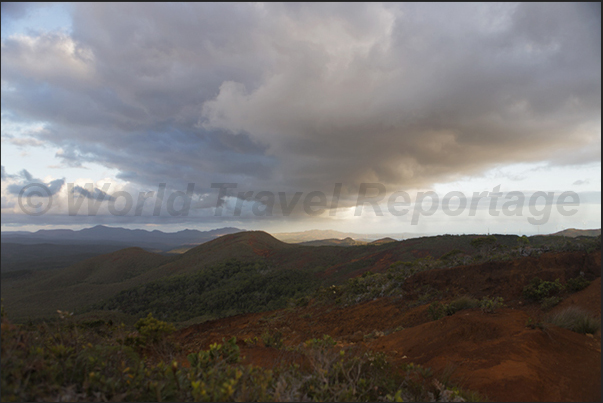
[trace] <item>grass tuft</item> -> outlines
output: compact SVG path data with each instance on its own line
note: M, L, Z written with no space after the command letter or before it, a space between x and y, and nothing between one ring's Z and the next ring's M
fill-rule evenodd
M600 320L594 317L586 311L580 308L571 306L558 312L547 315L544 319L547 323L579 333L584 334L588 333L592 334L600 329Z

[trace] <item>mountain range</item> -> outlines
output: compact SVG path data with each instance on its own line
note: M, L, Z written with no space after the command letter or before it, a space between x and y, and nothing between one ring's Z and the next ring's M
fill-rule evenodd
M196 245L204 243L223 235L242 231L241 229L228 227L206 231L201 231L188 229L171 233L156 230L150 231L139 229L130 229L98 225L93 227L80 230L61 229L45 230L39 230L35 232L1 232L2 242L8 242L26 244L46 243L63 244L84 244L88 243L121 244L165 251L181 245Z

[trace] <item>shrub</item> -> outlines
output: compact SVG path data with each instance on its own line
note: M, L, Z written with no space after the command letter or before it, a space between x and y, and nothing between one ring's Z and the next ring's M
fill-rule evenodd
M464 254L465 252L461 250L457 249L455 249L443 255L440 259L441 260L446 261L444 260L449 260L455 256L459 254Z
M211 344L209 350L201 351L196 354L189 354L187 358L192 367L198 367L202 369L206 369L215 365L218 361L223 360L227 363L231 364L240 362L240 350L236 342L236 336L225 342L224 337L222 340L224 344L219 344L215 343Z
M483 298L480 302L480 307L483 313L491 313L495 312L495 310L499 308L504 307L504 299L501 297L491 299L487 298Z
M240 351L235 337L220 344L212 344L208 349L187 356L190 366L180 366L177 361L159 361L155 355L139 355L136 351L118 342L121 337L122 326L78 327L61 320L57 326L45 324L34 327L14 326L3 317L1 337L2 360L1 385L2 401L334 401L433 400L437 396L450 400L462 395L458 391L439 385L432 385L432 373L429 369L410 364L406 365L402 374L392 370L383 353L376 353L358 348L339 348L330 336L310 340L296 350L307 365L278 365L272 370L241 364ZM144 326L156 327L159 321L146 318L140 321L139 330L145 332ZM144 354L149 350L140 350Z
M590 283L591 282L582 276L577 276L577 277L567 280L566 286L569 291L575 292L579 291L587 287Z
M262 333L261 338L263 342L266 347L274 347L278 349L278 348L282 347L283 343L282 332L278 331L274 332L270 332L267 330Z
M304 341L304 346L308 348L316 348L321 349L328 348L332 347L336 345L336 341L329 335L324 334L322 338L318 338L310 339L305 342Z
M475 308L480 306L480 301L477 300L468 296L464 296L456 299L452 301L448 304L443 304L439 302L435 302L430 305L428 309L428 313L432 320L439 320L445 316L449 316L459 311L467 309Z
M468 296L462 296L452 301L445 306L446 315L452 315L457 312L462 310L474 308L478 307L481 303L477 300Z
M584 334L588 333L592 334L600 329L600 321L581 308L571 306L555 313L547 315L544 319L547 322L559 327L567 329L575 332Z
M559 279L557 279L553 282L545 281L539 278L533 278L529 285L525 286L523 290L523 294L524 298L535 301L540 301L547 297L548 297L557 293L564 289L564 286L561 284Z
M149 343L153 344L163 340L168 335L172 333L176 330L174 325L154 318L150 312L147 317L141 319L136 322L135 327L138 331L143 345Z
M547 310L552 308L557 305L561 302L561 298L554 296L553 297L549 297L545 298L541 301L541 308Z
M439 302L435 302L431 304L430 305L428 309L428 313L432 320L438 320L446 316L446 313L445 306Z
M497 240L495 236L490 235L488 236L478 237L471 240L470 244L475 248L483 252L488 252L492 249L493 249L497 242Z

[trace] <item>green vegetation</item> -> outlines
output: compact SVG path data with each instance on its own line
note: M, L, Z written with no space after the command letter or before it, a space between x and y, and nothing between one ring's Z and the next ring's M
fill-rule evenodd
M96 256L113 252L131 246L127 244L112 245L94 244L75 244L67 245L46 243L28 244L24 244L9 242L2 242L1 264L3 280L7 272L24 270L31 271L40 271L64 268L81 261Z
M430 305L428 309L428 313L431 319L435 321L440 319L446 316L446 309L445 305L440 302L435 302L431 304Z
M575 332L584 334L588 333L592 334L600 329L600 320L591 315L587 312L577 307L568 307L558 312L547 315L544 319L546 322Z
M452 301L448 304L443 304L440 302L435 302L430 305L428 309L428 314L432 320L438 320L446 316L450 316L459 311L467 309L480 308L485 313L493 313L497 309L504 307L504 301L502 297L492 298L494 299L484 298L481 301L468 296L462 296Z
M590 285L590 281L585 278L585 277L581 275L574 278L567 280L566 284L566 288L570 291L575 292L579 291L585 288L589 285Z
M493 235L485 238L472 235L447 235L409 239L405 241L343 248L338 246L311 247L285 244L262 232L243 232L198 246L183 254L169 258L133 247L75 263L70 266L53 270L43 270L46 260L69 255L69 250L55 249L27 252L31 245L21 245L21 249L2 248L2 293L13 320L23 322L51 317L57 309L74 311L77 316L92 305L108 308L122 310L121 315L127 315L126 310L134 312L127 321L132 322L151 312L158 318L192 323L211 318L249 311L245 308L225 309L230 301L225 301L224 307L210 306L190 315L188 304L197 300L199 290L189 289L190 295L178 297L174 309L180 317L168 316L172 310L149 308L145 294L152 293L152 287L166 288L172 277L183 276L195 277L199 273L210 271L234 258L252 266L257 263L273 272L278 271L304 273L298 276L287 274L292 281L312 282L310 291L297 294L300 303L310 302L307 298L318 285L329 286L333 284L342 287L339 303L350 304L369 300L382 296L401 296L400 285L412 272L492 261L502 261L524 256L537 256L548 251L590 251L600 248L600 238L541 236L529 237L529 246L525 246L521 238L513 235ZM391 272L371 275L363 284L354 286L355 292L346 292L346 282L373 267L383 269L384 255L389 262L394 262ZM277 303L268 295L269 301L258 301L266 296L253 290L254 296L235 296L240 299L251 298L252 311L282 306L282 300ZM136 310L121 304L118 300L127 301L130 296L137 305ZM14 273L6 272L4 261L15 261ZM471 242L478 247L485 241L487 254L475 249ZM46 259L39 258L37 262L24 260L17 262L14 258L38 258L38 254ZM427 303L434 300L434 296L427 295L420 303ZM125 290L133 296L116 295ZM182 280L174 280L173 289ZM401 273L404 268L409 268L408 273Z
M483 298L480 302L480 309L485 313L493 313L498 309L504 307L504 300L501 296L496 298Z
M264 346L269 347L281 348L283 344L283 336L282 332L279 331L271 332L267 330L262 333L261 338L261 339L264 344Z
M134 325L139 334L136 344L141 345L153 344L158 343L176 330L175 326L166 322L154 318L150 312L146 318L141 319Z
M283 270L271 268L260 262L245 262L231 260L193 274L168 277L137 287L123 291L108 300L91 306L90 309L118 310L134 315L141 316L151 313L158 317L175 321L183 321L196 317L215 318L242 313L272 310L285 307L290 298L298 299L314 291L318 285L312 274L295 269Z
M557 305L561 302L561 298L556 296L551 296L553 297L548 297L541 300L541 308L545 310L551 309L552 308Z
M523 292L524 298L535 301L539 302L546 298L558 293L564 289L564 287L561 283L559 279L557 279L553 282L543 280L539 278L535 277L528 285L524 287Z
M468 296L462 296L452 301L445 306L445 311L446 315L452 315L457 312L462 310L474 308L480 306L480 301L475 299Z
M414 274L422 271L429 270L438 266L441 261L428 257L417 259L411 262L397 262L391 265L386 273L374 273L367 271L360 276L349 279L342 285L319 289L316 295L318 300L333 300L337 303L341 303L345 305L349 305L372 300L384 296L397 297L402 296L401 287L405 280Z
M459 249L455 249L443 255L440 259L440 260L444 261L451 260L453 257L465 253L461 250Z
M177 350L165 352L161 355L146 355L148 344L136 348L126 345L125 327L101 323L87 326L73 322L69 315L57 323L34 326L16 326L2 318L1 353L2 361L1 384L3 401L312 401L357 401L448 400L469 395L456 388L449 388L433 379L433 373L427 368L407 363L401 373L393 371L385 355L352 347L339 349L331 336L310 340L292 349L307 365L278 365L272 370L241 364L240 349L235 338L212 345L208 349L188 355L189 367L184 367L171 358ZM151 342L153 336L171 330L168 324L149 317L139 322L138 329Z
M479 250L483 253L485 252L487 253L491 251L496 246L497 242L497 238L492 235L487 236L479 237L473 239L470 243L473 247Z

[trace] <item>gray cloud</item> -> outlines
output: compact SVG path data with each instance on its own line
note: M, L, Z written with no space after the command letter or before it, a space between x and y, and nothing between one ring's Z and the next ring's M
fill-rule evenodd
M322 190L329 194L336 182L344 183L342 204L350 203L360 182L380 182L397 189L421 187L477 173L501 163L545 161L560 165L600 161L601 62L600 7L578 4L329 4L84 4L75 6L72 34L45 33L33 39L7 38L2 47L2 78L16 91L2 91L3 107L17 119L47 122L46 130L36 135L38 140L62 148L62 162L73 167L92 162L119 170L119 178L146 186L167 182L179 187L194 181L207 193L212 182L239 182L239 190L307 191Z
M27 15L29 11L36 3L30 2L1 2L1 16L2 24L7 23L11 21L16 20L23 18Z
M73 191L74 193L78 192L77 193L82 196L89 199L101 201L114 201L114 199L111 195L96 187L91 191L87 189L80 186L74 186Z
M40 179L34 177L25 169L14 175L6 174L4 167L2 165L2 180L5 180L9 178L13 179L17 179L17 183L12 183L7 186L7 191L13 195L20 195L24 188L27 190L23 194L24 197L28 197L31 192L39 192L38 187L26 188L27 185L34 184L43 184L48 192L48 194L42 193L42 197L52 196L58 193L61 189L65 182L65 179L57 179L47 183Z
M11 177L12 176L7 174L4 166L2 164L1 169L1 174L0 176L2 181L3 181Z

